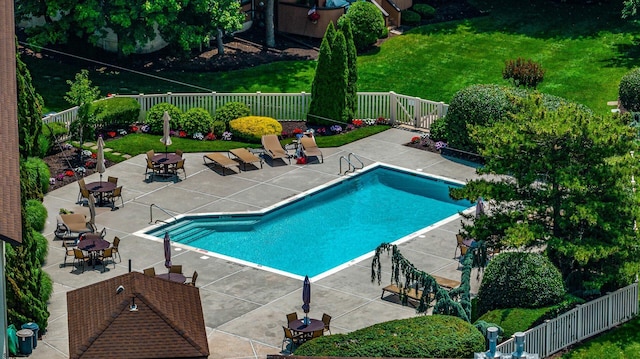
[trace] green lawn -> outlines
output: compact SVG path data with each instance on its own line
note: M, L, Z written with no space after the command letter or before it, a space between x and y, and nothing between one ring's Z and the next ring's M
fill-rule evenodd
M494 1L474 1L478 8L488 11L487 16L467 20L424 26L388 40L378 50L358 56L359 91L390 91L448 103L455 92L466 86L481 83L507 84L500 76L505 60L518 57L530 58L541 63L546 72L545 79L539 90L582 103L601 113L607 113L609 109L605 102L616 99L619 80L631 68L640 64L636 35L640 27L620 18L621 3L610 3L583 5L545 1L520 2L512 0ZM219 92L289 92L310 91L315 64L312 60L274 63L244 70L223 73L195 72L163 72L153 74ZM91 64L70 66L46 60L25 59L34 76L36 88L46 100L46 110L59 110L69 107L62 97L69 87L66 83L81 67L91 67ZM91 79L105 93L152 93L205 91L122 71L103 68L91 73Z
M593 339L588 341L577 348L562 356L563 359L589 359L596 358L619 359L629 359L640 358L640 318L636 318L615 329Z

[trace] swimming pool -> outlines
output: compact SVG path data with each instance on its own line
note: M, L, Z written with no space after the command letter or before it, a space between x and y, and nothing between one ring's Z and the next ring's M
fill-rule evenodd
M448 197L449 187L463 185L448 179L421 174L386 165L376 164L354 174L301 194L259 212L247 213L217 213L180 216L177 221L157 226L143 232L147 235L162 239L167 230L173 242L188 247L207 251L212 255L255 267L274 271L298 278L308 275L317 279L370 256L375 248L383 242L401 243L427 227L432 227L450 219L471 206L469 201L454 201Z

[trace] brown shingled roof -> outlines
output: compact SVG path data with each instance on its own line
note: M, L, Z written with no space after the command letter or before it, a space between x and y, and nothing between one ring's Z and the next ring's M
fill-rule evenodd
M136 271L68 292L67 297L70 358L86 359L93 358L208 358L209 353L199 288L148 276ZM135 302L138 311L130 311L130 305ZM116 290L121 284L125 290L117 295Z

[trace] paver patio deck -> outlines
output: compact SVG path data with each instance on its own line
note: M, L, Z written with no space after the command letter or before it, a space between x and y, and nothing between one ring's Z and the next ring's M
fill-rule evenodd
M143 154L108 168L106 174L117 177L123 187L124 207L112 212L109 208L98 208L96 222L99 229L106 227L109 242L117 235L121 238L120 249L122 262L102 273L100 268L82 273L71 266L61 267L65 253L60 241L52 240L57 214L60 208L89 213L88 209L75 204L78 188L75 183L46 194L44 203L50 214L44 233L49 240L50 246L45 270L54 280L54 292L49 305L50 316L48 329L30 358L69 358L66 292L102 280L127 273L129 260L133 271L155 266L156 272L165 272L162 240L154 241L132 235L150 224L150 205L155 204L173 215L186 213L251 211L261 209L339 177L339 158L353 152L367 165L380 162L464 181L476 177L475 169L444 158L440 155L403 146L414 135L406 130L392 129L338 148L323 148L324 162L299 165L267 161L262 169L249 169L239 174L222 175L219 168L211 168L202 164L202 153L185 153L187 179L180 181L144 182L145 161ZM301 312L302 281L208 256L199 251L173 249L172 262L182 265L187 276L197 269L199 274L198 280L211 354L209 358L263 358L267 355L280 352L286 313ZM416 316L415 310L380 298L381 288L389 282L384 278L382 287L370 282L370 258L312 283L311 317L319 318L326 312L332 316L331 328L333 334L348 332L384 321ZM400 246L403 254L419 268L442 277L459 280L458 262L453 257L460 220L456 219L424 233L416 233L415 237ZM169 218L161 210L153 209L153 220ZM476 292L478 284L472 275L472 291ZM98 176L93 174L86 181L98 180Z

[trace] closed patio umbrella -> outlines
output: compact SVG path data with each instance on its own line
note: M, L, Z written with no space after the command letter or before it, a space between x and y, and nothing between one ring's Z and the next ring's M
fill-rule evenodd
M95 203L95 199L93 195L94 194L89 194L88 199L88 205L90 214L90 218L89 222L90 222L93 228L95 228L95 218L96 214Z
M171 255L170 238L168 232L165 232L164 241L164 248L165 262L165 266L166 268L170 268L172 264L171 263Z
M484 202L482 197L479 197L477 201L476 208L476 214L475 212L476 218L481 216L485 214L485 207Z
M310 281L307 275L305 278L303 284L302 298L303 302L302 308L305 314L305 316L304 320L305 324L308 324L308 314L310 310L310 300L311 294Z
M106 170L104 162L104 142L102 137L101 136L98 138L97 149L97 156L96 171L100 173L100 184L102 181L102 175L105 171Z
M170 136L170 120L171 120L170 116L166 110L163 115L163 136L160 140L165 146L165 155L168 152L167 147L172 144L172 142Z

